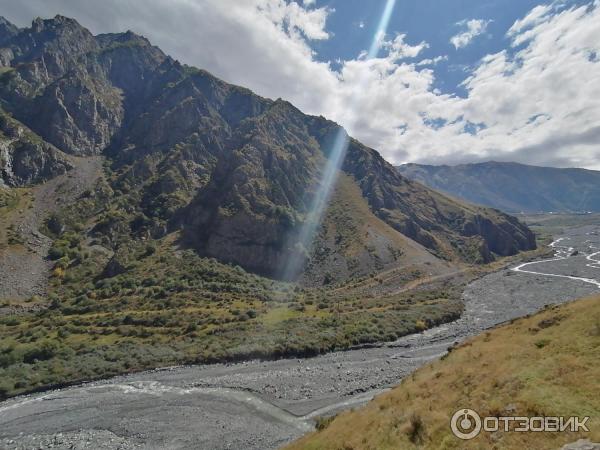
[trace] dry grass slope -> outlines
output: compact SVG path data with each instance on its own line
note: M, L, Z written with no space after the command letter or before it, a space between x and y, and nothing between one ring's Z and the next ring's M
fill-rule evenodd
M583 438L600 441L600 324L600 295L561 306L551 307L533 316L517 320L467 341L443 358L418 371L390 392L380 396L360 410L343 413L322 430L307 436L290 446L288 450L311 449L378 450L423 448L434 449L557 449L565 444ZM453 436L449 427L449 419L460 407L470 407L483 416L590 416L589 433L518 433L512 432L482 433L472 441L461 441Z

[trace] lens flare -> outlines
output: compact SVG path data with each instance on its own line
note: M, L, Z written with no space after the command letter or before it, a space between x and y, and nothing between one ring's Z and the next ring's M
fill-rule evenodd
M387 0L387 1L375 34L367 57L369 59L376 57L381 47L384 38L392 15L396 0Z
M334 140L319 183L319 188L313 199L307 216L297 235L293 239L295 249L288 258L284 266L282 278L288 280L296 279L302 268L306 257L310 252L315 236L324 214L348 149L350 138L344 129L340 127ZM367 55L366 60L376 58L383 43L394 8L396 0L387 0L380 20ZM356 109L357 100L355 96L350 102L350 109ZM366 77L358 86L357 91L367 82ZM353 124L347 124L351 129Z

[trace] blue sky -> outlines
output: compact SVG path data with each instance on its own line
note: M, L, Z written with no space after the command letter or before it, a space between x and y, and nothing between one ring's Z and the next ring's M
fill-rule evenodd
M449 60L441 60L435 67L436 81L433 85L443 92L464 95L465 91L460 85L466 77L469 69L487 54L499 52L509 46L509 40L506 36L506 32L516 20L523 17L537 5L543 5L550 2L526 0L503 0L499 1L483 0L397 0L387 33L407 34L407 43L414 45L424 41L428 43L430 47L422 51L420 58L434 58L441 55L447 55ZM332 36L326 40L313 41L311 47L316 53L317 60L325 61L348 60L353 58L369 46L376 31L378 22L387 0L315 0L315 7L324 7L332 11L328 19L327 27ZM456 49L450 39L465 29L464 25L459 25L462 21L471 19L489 21L485 31L463 48ZM570 1L561 3L580 4L590 3L585 1Z
M19 26L27 26L35 16L50 17L59 14L73 17L94 33L132 30L145 36L169 54L183 62L205 69L226 81L248 87L264 97L286 99L308 114L322 115L344 125L353 136L382 153L393 164L412 162L447 164L495 160L561 167L600 168L600 0L396 0L385 35L380 37L381 48L376 58L368 59L364 53L371 45L387 0L95 0L0 0L0 12Z

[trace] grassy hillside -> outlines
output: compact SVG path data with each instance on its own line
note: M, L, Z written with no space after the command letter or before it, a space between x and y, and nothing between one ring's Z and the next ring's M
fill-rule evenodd
M600 295L561 306L553 306L533 316L517 320L469 340L457 347L444 358L419 370L393 390L380 396L360 410L342 413L327 426L291 445L289 450L364 449L405 449L418 448L441 449L554 449L583 437L600 442L600 320ZM469 407L483 416L590 416L589 433L482 433L472 441L462 441L453 436L448 423L456 410Z
M451 291L434 287L422 289L417 292L361 296L349 288L337 293L331 288L303 289L250 274L239 267L222 264L212 259L199 257L190 251L177 252L171 235L157 242L128 248L132 259L125 272L110 278L99 277L107 257L99 247L86 247L74 235L63 237L64 246L52 248L65 253L69 263L57 262L50 289L48 310L0 317L0 398L44 387L174 364L223 361L257 357L274 358L285 356L310 355L363 343L390 340L444 322L456 319L462 310L459 287ZM0 300L0 305L11 303Z

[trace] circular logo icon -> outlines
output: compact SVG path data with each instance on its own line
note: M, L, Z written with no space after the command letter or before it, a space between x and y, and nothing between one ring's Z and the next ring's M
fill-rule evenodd
M482 422L478 413L470 409L460 409L453 414L451 421L451 429L454 435L459 438L465 440L469 440L475 438L480 433L482 426Z

